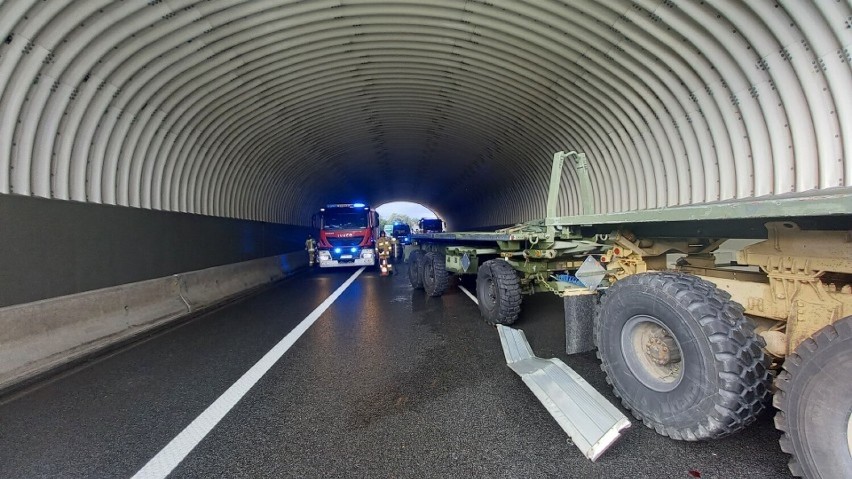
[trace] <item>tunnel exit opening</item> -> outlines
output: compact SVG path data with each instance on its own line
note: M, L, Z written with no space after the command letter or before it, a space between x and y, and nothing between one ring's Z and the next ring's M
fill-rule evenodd
M406 201L395 201L382 204L376 208L380 218L380 227L389 234L393 231L394 225L407 225L411 232L417 232L427 229L436 229L436 224L440 223L440 229L445 230L444 218L433 210L419 203Z

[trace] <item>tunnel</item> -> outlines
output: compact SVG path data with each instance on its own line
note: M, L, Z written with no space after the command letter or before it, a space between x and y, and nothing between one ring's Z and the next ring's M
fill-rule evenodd
M396 201L417 202L436 212L451 231L487 231L544 217L554 152L573 151L586 154L586 169L563 168L556 212L559 216L600 215L829 191L852 187L852 7L847 0L609 0L309 0L0 0L0 324L0 344L16 341L15 321L42 319L41 330L64 327L76 332L87 328L62 318L71 303L80 319L94 313L121 316L122 329L153 315L160 319L195 310L188 284L210 288L198 302L205 307L238 291L287 276L303 266L305 237L312 232L312 216L325 204L359 202L374 206ZM262 280L233 279L260 264ZM168 306L145 303L157 295L172 295ZM82 356L103 347L96 341L78 352ZM48 360L33 371L40 374L57 364ZM218 270L213 280L196 272ZM583 181L591 185L584 205Z

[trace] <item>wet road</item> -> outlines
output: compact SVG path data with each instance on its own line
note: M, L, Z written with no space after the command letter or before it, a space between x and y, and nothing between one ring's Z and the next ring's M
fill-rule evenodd
M384 279L371 269L361 274L177 466L170 477L607 477L717 477L788 477L786 456L779 448L770 413L736 437L705 443L686 443L663 438L635 421L623 438L594 464L584 457L505 363L496 331L481 320L476 305L454 285L442 298L429 298L409 287L404 265L397 276ZM131 477L351 276L355 270L331 270L297 276L256 295L158 333L0 401L0 477ZM613 399L593 354L565 356L559 299L543 295L526 299L518 327L524 329L537 356L561 358L609 398Z

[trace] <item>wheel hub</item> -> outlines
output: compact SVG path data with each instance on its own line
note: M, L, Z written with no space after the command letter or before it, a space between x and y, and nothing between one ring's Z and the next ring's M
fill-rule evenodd
M622 329L621 336L622 351L626 364L636 379L651 389L662 392L670 391L677 387L683 377L682 356L679 343L670 331L659 319L645 315L637 315L626 322Z
M662 328L658 326L658 331L647 338L645 349L645 353L650 361L660 366L665 366L681 361L680 352L673 338Z

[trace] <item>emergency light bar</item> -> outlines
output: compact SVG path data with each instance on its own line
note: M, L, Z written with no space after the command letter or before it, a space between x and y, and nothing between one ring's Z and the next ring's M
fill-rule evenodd
M363 203L353 203L351 204L330 204L326 205L326 208L366 208L366 205Z

